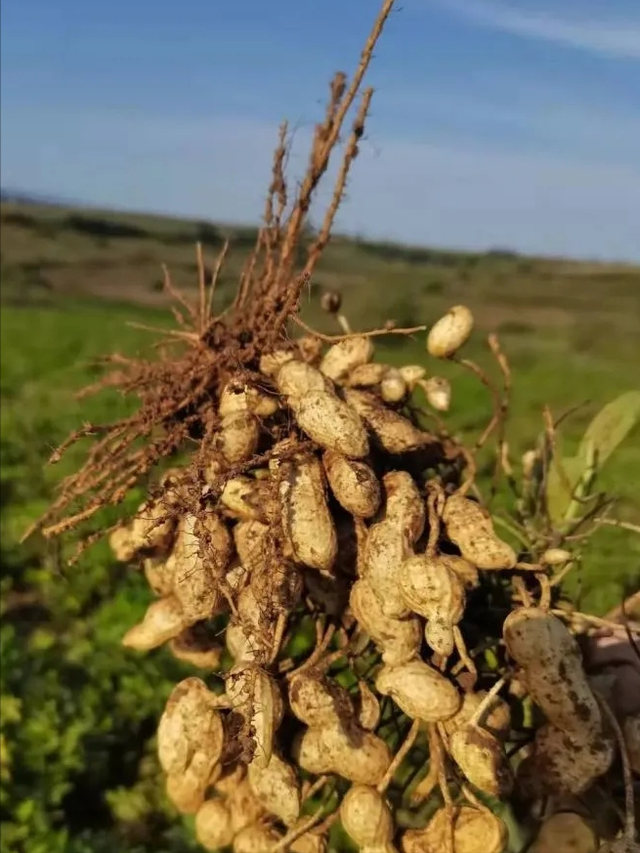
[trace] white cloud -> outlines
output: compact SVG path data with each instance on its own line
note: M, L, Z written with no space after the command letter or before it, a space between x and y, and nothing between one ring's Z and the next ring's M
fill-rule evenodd
M375 132L374 145L365 143L354 166L345 204L339 214L338 229L413 243L481 248L501 246L529 252L640 260L636 226L640 218L640 168L612 163L577 161L575 157L510 152L468 142L405 142ZM2 184L78 198L97 204L204 217L216 220L255 222L262 211L277 128L271 125L243 119L225 118L179 122L133 114L46 114L23 114L5 109L2 124ZM306 164L309 128L298 131L290 163L294 176L300 176ZM320 202L328 201L335 162L320 195Z
M627 59L640 59L640 16L626 20L602 17L587 18L567 15L563 16L543 10L529 10L515 8L512 3L489 0L434 0L440 5L449 9L463 17L480 25L526 37L554 42L587 51ZM574 10L580 7L581 3L575 2Z

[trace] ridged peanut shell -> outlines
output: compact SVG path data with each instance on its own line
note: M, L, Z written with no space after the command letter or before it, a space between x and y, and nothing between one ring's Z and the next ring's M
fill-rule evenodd
M348 387L373 387L379 384L388 368L386 365L376 362L359 365L351 371L343 379L341 383Z
M194 632L192 628L186 630L170 641L169 645L171 652L175 658L196 667L215 671L219 669L222 661L222 647L216 643L202 641Z
M392 841L395 829L392 813L383 795L378 792L374 786L358 784L352 786L342 799L339 812L342 826L355 844L360 848L366 848L379 849L387 843Z
M281 366L276 375L276 384L280 394L292 398L300 398L309 393L320 391L330 391L332 387L327 377L316 368L303 361L295 359L287 361Z
M297 424L302 431L323 448L334 451L347 457L362 458L369 453L369 443L365 425L356 411L331 391L323 390L309 392L295 401L293 408Z
M353 585L350 595L350 607L359 625L380 649L383 661L390 665L401 664L419 656L421 644L421 627L418 619L411 615L401 619L395 619L385 616L382 607L369 582L365 579L360 579Z
M406 398L409 388L399 370L393 368L389 368L384 375L380 383L379 391L383 400L391 405L399 403Z
M309 454L290 461L282 467L282 475L279 486L282 528L291 552L291 558L296 562L314 569L327 572L333 567L337 553L337 536L333 518L327 505L324 473L320 460Z
M318 727L329 726L342 720L346 724L355 717L353 705L348 692L334 681L311 670L295 674L290 681L288 693L291 710L297 718L311 727Z
M329 347L322 359L320 365L321 372L335 382L339 382L354 369L369 362L374 355L374 347L370 338L359 336L344 339Z
M487 809L479 809L465 805L454 807L453 816L453 853L503 853L507 849L508 831L503 821ZM450 832L450 814L445 808L440 808L434 815L424 829L410 829L404 832L401 842L402 853L443 853L447 848L447 836Z
M185 770L177 774L168 774L166 780L166 792L169 799L181 814L195 815L203 805L214 772L216 768L216 763L208 752L201 750L196 750L192 755L189 763Z
M479 790L493 797L500 798L510 793L514 784L509 764L500 741L481 727L473 725L465 725L454 731L449 740L450 754L466 778Z
M450 406L452 393L451 385L447 379L442 377L434 376L424 381L423 386L428 403L437 411L442 412L448 411Z
M475 501L455 492L446 499L442 517L448 538L459 548L462 556L480 569L489 570L512 569L517 561L517 554L511 546L497 537L494 531L491 517L488 511Z
M589 739L592 733L600 732L602 724L601 711L589 684L583 665L582 657L578 644L562 621L552 614L535 607L524 607L511 612L503 624L503 636L508 653L522 670L521 679L525 684L533 700L542 710L547 718L555 727L573 735L578 738Z
M178 683L169 696L158 726L157 741L158 757L163 770L169 775L178 775L185 772L197 751L206 753L214 764L220 759L224 743L224 730L222 720L216 706L218 697L209 691L204 682L196 677L190 677Z
M197 840L206 850L215 853L221 849L230 845L233 839L233 831L230 812L222 799L211 799L205 801L196 814L194 827Z
M388 453L394 455L402 454L436 443L437 439L429 433L421 431L402 415L386 407L383 401L378 397L371 393L354 389L344 389L344 396L346 401L360 417L364 420L380 447Z
M466 342L470 336L473 329L474 322L472 312L465 306L459 305L453 307L431 327L427 337L426 348L430 355L439 358L448 358L454 355Z
M248 411L239 411L227 415L221 419L220 429L216 437L217 446L229 464L237 464L247 461L256 453L260 436L260 424L255 415Z
M494 697L490 705L477 722L484 729L500 740L507 739L511 729L511 715L509 705L498 697ZM485 699L487 695L486 691L464 693L461 707L457 714L444 723L445 730L449 736L458 729L464 726L469 722Z
M271 756L270 760L266 767L262 767L254 762L250 763L248 769L248 781L255 795L264 807L266 811L276 816L287 826L293 825L299 817L301 801L299 780L293 767L282 759L275 751Z
M542 822L535 840L531 848L531 853L597 853L599 846L598 839L593 829L584 817L574 812L562 811L548 817Z
M359 730L350 736L341 726L336 724L325 728L309 728L294 744L294 757L301 768L313 774L334 773L354 783L376 785L381 781L392 759L389 749L383 740L370 732Z
M186 627L187 622L179 602L175 596L169 595L151 603L147 609L142 621L130 629L121 640L123 646L140 651L148 651L158 647L179 634Z
M421 660L413 660L406 663L394 666L384 665L377 676L376 683L376 690L383 695L389 695L400 709L411 718L420 720L427 723L443 722L457 713L461 706L462 698L454 684L433 668Z
M276 730L280 724L283 714L283 705L279 687L275 680L259 667L249 663L235 665L229 672L226 679L226 694L232 706L250 725L254 746L253 762L260 768L267 767L272 757Z
M381 499L381 490L379 482L372 468L364 462L348 458L332 451L326 451L323 455L323 465L329 485L334 495L343 508L353 515L362 518L370 518L377 512Z
M266 853L281 839L281 834L276 830L266 824L256 823L247 826L238 833L233 840L233 853Z

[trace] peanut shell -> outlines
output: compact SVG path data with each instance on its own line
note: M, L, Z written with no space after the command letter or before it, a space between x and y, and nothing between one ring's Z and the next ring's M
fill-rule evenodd
M514 567L517 561L517 554L510 545L497 537L494 531L491 517L487 510L476 502L455 492L446 499L442 517L448 538L459 548L463 557L480 569L489 570L510 569Z
M464 345L470 336L473 329L474 322L472 312L465 306L459 305L453 307L433 325L427 336L426 348L430 355L439 358L450 358Z
M323 464L329 485L334 495L343 508L353 515L362 518L369 518L375 515L380 504L381 496L380 485L374 472L366 463L348 458L332 451L326 451L323 456Z
M462 698L455 686L439 672L421 660L413 660L406 663L394 666L384 665L378 674L376 681L376 689L383 695L389 695L400 709L411 718L420 720L426 723L443 722L457 713L461 706Z

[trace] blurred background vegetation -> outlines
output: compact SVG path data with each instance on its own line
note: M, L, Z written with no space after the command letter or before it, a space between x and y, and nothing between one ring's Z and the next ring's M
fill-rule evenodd
M210 265L227 235L233 248L217 294L222 303L229 299L255 231L210 224L5 201L1 208L2 400L1 444L2 572L0 796L2 853L179 853L196 850L188 820L180 819L166 803L154 753L154 730L172 684L192 671L162 650L142 656L120 648L120 637L143 613L151 595L137 571L114 563L104 542L97 545L70 569L59 547L34 539L20 545L22 532L48 504L57 480L76 466L84 450L78 445L58 466L45 466L50 453L81 421L104 422L120 416L133 403L112 392L78 402L74 393L100 376L96 358L113 351L128 354L152 352L153 334L127 324L171 325L160 265L166 262L177 285L193 291L196 281L194 241L201 240ZM525 257L498 249L482 254L446 252L336 237L329 246L302 311L306 320L327 331L329 319L317 313L317 293L328 286L342 292L344 312L356 328L376 327L389 317L404 325L432 322L452 304L463 302L475 312L478 330L466 352L489 370L495 370L484 339L489 331L497 331L514 373L513 411L508 434L514 460L534 443L542 427L541 408L547 402L555 414L583 402L563 430L563 448L570 454L594 413L617 394L638 387L637 360L640 335L640 268ZM568 583L584 607L601 613L618 603L627 588L640 586L640 540L624 530L604 528L585 546L584 562ZM637 428L605 469L602 486L621 497L617 517L640 523L640 436ZM451 428L470 438L478 434L491 412L485 389L454 365L427 365L453 380ZM379 359L397 363L426 362L423 340L390 339L378 347ZM131 495L129 507L140 502L140 493Z

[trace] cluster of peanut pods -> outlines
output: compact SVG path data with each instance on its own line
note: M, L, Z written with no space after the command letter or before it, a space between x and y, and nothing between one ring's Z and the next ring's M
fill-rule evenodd
M501 637L513 669L505 693L528 697L535 707L535 739L510 759L512 724L509 704L494 691L479 690L462 628L469 598L487 577L526 570L514 549L496 535L490 514L465 491L437 476L439 463L448 461L439 437L420 427L408 402L421 388L433 409L449 408L450 385L417 365L395 368L376 362L371 337L349 336L327 347L309 337L279 352L264 353L257 372L230 377L217 402L215 440L205 449L198 500L188 512L181 470L171 469L131 522L113 531L110 542L118 560L141 562L156 599L124 639L125 646L146 651L167 643L175 656L203 670L203 678L187 677L172 691L158 728L158 752L171 801L181 813L195 815L196 836L205 849L249 853L326 851L327 825L310 822L304 802L325 780L337 777L351 784L338 809L342 826L362 853L500 853L507 847L507 829L483 798L508 799L515 787L533 799L578 797L612 768L618 744L584 670L578 644L562 620L543 606L515 606L504 622ZM442 775L458 775L463 798L439 807L423 827L399 828L385 792L392 780L394 755L378 731L383 700L420 727L441 759ZM548 816L535 843L537 853L554 849L560 834L568 832L582 853L598 850L598 840L586 817L566 811ZM474 322L467 308L457 305L429 331L426 350L436 358L450 358L468 338ZM372 671L352 691L330 676L325 660L352 654L355 647L375 655ZM302 614L318 619L317 649L305 663L286 656L292 627ZM640 719L630 717L622 722L635 771L640 770ZM428 773L412 793L412 803L424 802L436 786ZM224 692L211 689L213 672L224 680ZM217 638L206 630L213 619L224 628Z

